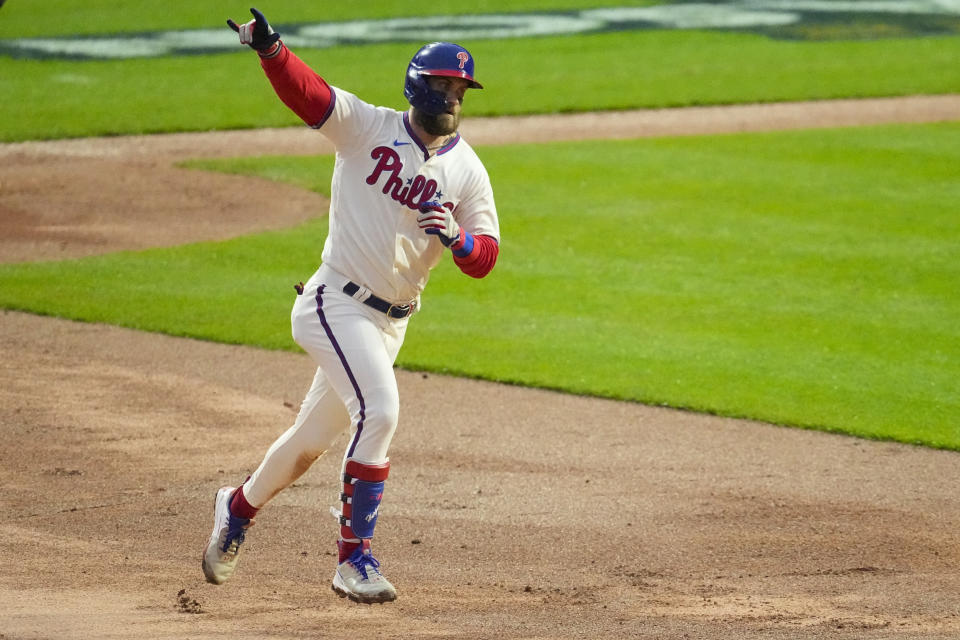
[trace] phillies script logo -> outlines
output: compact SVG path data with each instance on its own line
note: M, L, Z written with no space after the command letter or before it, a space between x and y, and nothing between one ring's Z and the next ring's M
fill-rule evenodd
M379 146L372 150L370 157L378 161L373 171L366 179L366 183L370 185L376 185L385 173L387 177L382 188L382 193L388 195L394 200L414 210L418 210L422 204L433 199L438 190L438 183L434 180L425 178L421 175L417 175L406 184L400 176L403 166L398 153L389 147Z
M464 69L466 63L469 59L469 55L465 52L461 51L462 52L458 52L457 57L460 62L459 65L459 69Z

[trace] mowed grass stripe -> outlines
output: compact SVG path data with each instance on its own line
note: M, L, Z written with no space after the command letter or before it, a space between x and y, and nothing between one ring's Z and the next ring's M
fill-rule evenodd
M960 92L960 37L920 38L861 41L804 42L775 40L755 34L675 31L632 31L580 36L463 42L477 58L477 75L487 88L468 93L464 109L471 116L606 110ZM0 73L8 94L18 98L0 102L0 142L70 137L302 125L276 97L252 53L241 49L233 54L97 62L12 60L0 57ZM401 89L406 66L417 45L385 44L316 50L298 49L296 53L330 82L375 104L406 108Z

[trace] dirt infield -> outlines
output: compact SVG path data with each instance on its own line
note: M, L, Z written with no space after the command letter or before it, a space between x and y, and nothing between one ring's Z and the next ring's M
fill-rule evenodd
M340 452L331 452L260 513L235 578L220 587L205 583L199 567L217 487L242 480L291 420L313 373L307 356L233 347L10 312L0 313L0 506L0 640L115 638L148 640L188 638L706 638L960 638L960 459L959 454L399 370L401 421L391 452L393 468L374 545L400 596L392 605L365 607L339 599L330 591L336 526L327 509L337 501ZM327 152L322 136L301 128L289 129L0 145L0 262L59 258L223 237L294 224L325 210L324 198L268 182L175 169L171 163L184 157ZM548 139L626 137L906 121L960 120L960 96L861 101L466 121L463 134L475 145ZM458 398L463 412L449 416L437 398Z

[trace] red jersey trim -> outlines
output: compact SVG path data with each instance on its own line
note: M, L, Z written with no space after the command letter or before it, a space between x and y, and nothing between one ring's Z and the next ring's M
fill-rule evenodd
M409 120L409 112L404 112L402 118L405 129L413 142L419 147L423 154L425 160L429 160L429 152L417 135L416 135L411 126Z

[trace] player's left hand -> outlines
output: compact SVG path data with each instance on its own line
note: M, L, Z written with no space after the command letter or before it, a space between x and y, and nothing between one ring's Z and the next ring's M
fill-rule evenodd
M274 31L263 14L254 7L249 10L255 19L239 26L232 20L228 18L227 23L230 28L237 32L241 43L245 44L258 51L263 52L270 50L280 38L280 34Z
M452 212L435 201L422 203L419 210L418 221L419 226L426 234L435 235L447 248L459 239L461 233L460 226L453 217Z

